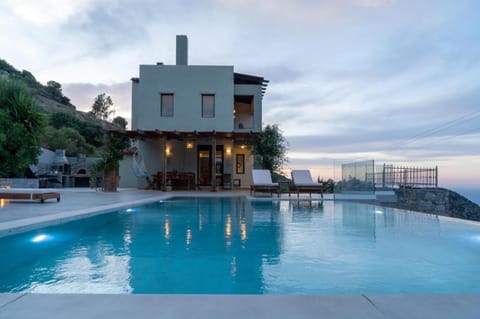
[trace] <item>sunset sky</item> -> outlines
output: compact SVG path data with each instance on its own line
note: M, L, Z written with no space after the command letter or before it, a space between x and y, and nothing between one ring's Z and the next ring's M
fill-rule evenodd
M186 34L189 39L189 64L234 65L236 72L262 76L270 81L263 103L263 124L278 124L289 142L288 168L310 168L315 176L340 178L338 169L342 163L373 158L378 164L406 164L416 166L439 167L441 186L480 186L480 0L445 1L441 0L229 0L168 1L148 0L1 0L0 5L0 56L19 70L29 70L42 84L52 79L62 84L64 93L79 110L89 110L95 96L104 91L111 96L116 106L116 114L129 119L131 115L131 78L138 76L138 64L175 63L175 34Z

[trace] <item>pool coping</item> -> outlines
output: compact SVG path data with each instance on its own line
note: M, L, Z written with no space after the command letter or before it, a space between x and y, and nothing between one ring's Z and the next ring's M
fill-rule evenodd
M114 318L118 319L129 318L227 318L231 319L242 318L296 318L300 319L307 318L400 318L417 319L434 318L438 319L449 318L476 319L480 310L480 295L189 295L153 294L149 295L77 294L27 294L0 294L0 317L12 319L20 318L24 319L43 318L55 319L60 318Z

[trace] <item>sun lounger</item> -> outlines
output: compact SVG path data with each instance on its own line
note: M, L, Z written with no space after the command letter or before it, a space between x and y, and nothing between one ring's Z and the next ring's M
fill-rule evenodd
M279 197L280 188L278 183L273 183L271 179L271 174L269 170L259 169L252 169L253 184L251 186L251 195L255 196L255 192L269 192L272 196L275 192Z
M48 189L38 189L16 188L0 188L0 199L19 200L39 200L42 204L47 199L57 199L58 203L60 200L60 194L56 190Z
M300 193L309 193L310 197L312 193L320 193L323 199L323 187L320 183L315 183L312 178L309 170L291 170L292 179L292 183L289 188L289 191L297 193L297 199Z

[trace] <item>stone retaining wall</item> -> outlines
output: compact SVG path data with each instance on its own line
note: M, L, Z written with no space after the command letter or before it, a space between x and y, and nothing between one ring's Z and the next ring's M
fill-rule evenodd
M463 196L453 191L442 188L431 189L433 188L404 188L400 189L396 189L397 203L381 203L385 206L417 211L434 214L477 221L480 221L480 206L474 203Z

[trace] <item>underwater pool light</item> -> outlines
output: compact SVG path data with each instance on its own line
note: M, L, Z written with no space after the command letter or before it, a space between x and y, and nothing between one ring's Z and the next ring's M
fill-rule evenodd
M41 242L46 240L50 239L50 236L49 236L45 234L42 234L35 236L31 241L35 243Z

